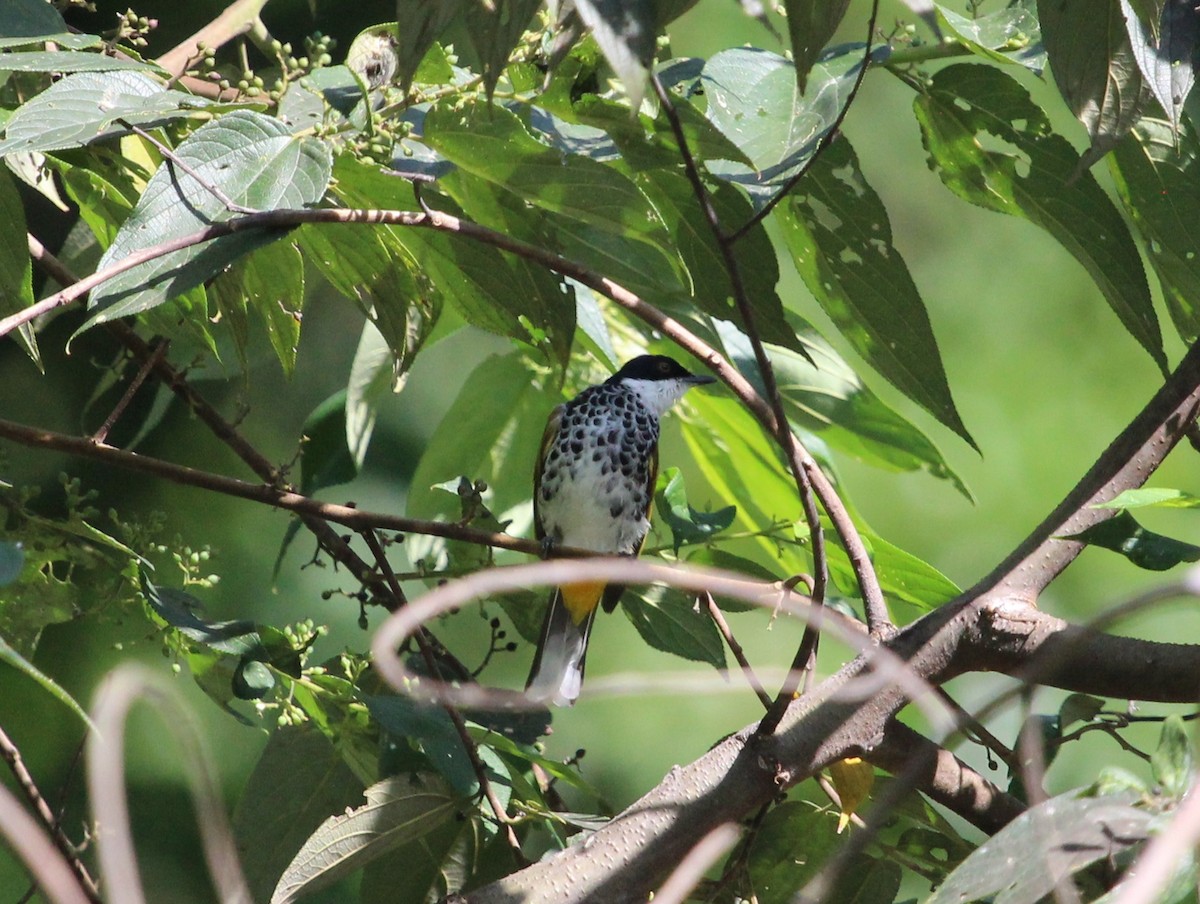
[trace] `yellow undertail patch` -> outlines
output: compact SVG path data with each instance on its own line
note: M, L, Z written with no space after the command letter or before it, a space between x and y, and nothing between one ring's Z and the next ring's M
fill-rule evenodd
M581 624L594 610L598 604L606 586L606 582L582 582L563 585L560 589L563 602L573 621L577 624Z

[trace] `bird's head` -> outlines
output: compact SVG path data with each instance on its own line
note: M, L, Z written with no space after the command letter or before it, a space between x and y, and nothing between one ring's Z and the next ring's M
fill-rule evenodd
M606 381L606 385L621 385L636 393L644 405L659 417L681 398L688 389L694 386L713 383L717 380L713 376L692 374L672 358L659 355L643 355L629 361Z

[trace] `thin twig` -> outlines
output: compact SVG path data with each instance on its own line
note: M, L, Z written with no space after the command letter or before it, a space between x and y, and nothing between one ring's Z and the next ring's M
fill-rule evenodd
M100 904L101 898L97 885L79 856L78 850L62 830L60 823L43 796L25 764L18 747L0 726L0 756L6 761L18 787L47 830L55 846L61 853L75 876L84 895L94 904Z
M734 636L724 616L711 593L702 594L706 599L708 612L725 641L735 659L739 664L748 683L763 704L764 708L769 710L771 703L771 699L756 676L745 654L743 649Z
M507 841L519 866L525 866L529 862L524 856L511 819L488 777L486 767L459 711L448 703L443 703L442 708L450 718L467 754L480 787L492 810L498 823L503 827ZM396 610L406 605L407 601L383 548L374 530L365 530L362 535L396 600ZM424 630L414 634L422 658L432 677L443 681L442 672L438 667Z
M807 174L816 161L838 135L842 124L859 91L870 62L879 7L879 0L873 0L867 32L866 45L862 62L854 82L845 101L834 120L819 140L812 154L795 174L770 198L768 202L745 223L729 236L729 241L734 244L769 215L773 210Z
M128 406L156 363L162 359L169 344L169 340L163 339L158 344L151 356L143 361L133 379L102 425L92 436L93 441L100 443L105 442L112 428Z

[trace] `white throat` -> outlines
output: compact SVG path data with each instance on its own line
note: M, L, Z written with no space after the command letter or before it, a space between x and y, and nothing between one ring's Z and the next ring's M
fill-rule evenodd
M661 417L664 413L680 400L692 384L679 379L657 380L622 379L622 385L635 393L643 405L657 417Z

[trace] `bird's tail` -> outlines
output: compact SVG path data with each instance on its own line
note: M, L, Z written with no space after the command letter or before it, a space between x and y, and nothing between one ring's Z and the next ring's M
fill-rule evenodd
M572 606L563 598L562 588L555 590L549 601L537 650L526 686L527 692L532 699L561 706L572 705L579 696L582 684L587 645L600 594L597 590L590 607ZM581 616L577 622L573 611Z

